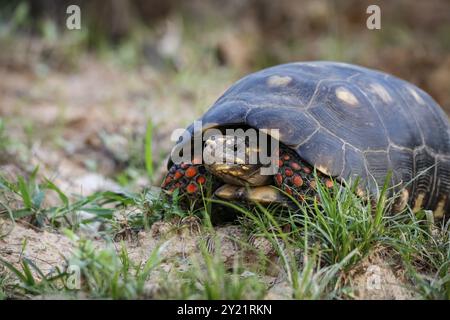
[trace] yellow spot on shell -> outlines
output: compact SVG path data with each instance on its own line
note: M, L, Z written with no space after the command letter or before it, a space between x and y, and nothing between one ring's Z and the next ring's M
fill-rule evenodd
M317 165L319 166L316 166L316 169L321 172L327 175L330 175L329 170L325 167L321 165Z
M425 104L424 100L422 98L417 92L414 88L408 87L408 90L413 97L417 102L421 104Z
M399 198L397 199L395 204L394 207L394 212L398 213L404 210L408 202L409 198L409 191L405 189L403 189L400 194Z
M354 94L350 92L347 88L343 87L340 87L336 89L336 94L337 98L341 100L350 105L355 106L358 104L358 101Z
M440 219L443 218L444 214L444 209L446 202L447 198L445 196L438 204L435 210L434 211L434 216L436 219Z
M377 83L375 83L370 85L372 92L373 92L379 96L385 103L392 101L392 97L390 95L383 86Z
M356 193L357 195L358 196L362 198L365 198L366 194L366 193L361 187L357 187Z
M272 75L274 76L270 76L267 80L267 84L272 87L276 87L285 86L291 82L292 80L292 78L288 76L284 76Z
M414 213L418 212L422 207L423 203L423 202L425 195L424 193L420 193L415 201L414 207L413 210Z

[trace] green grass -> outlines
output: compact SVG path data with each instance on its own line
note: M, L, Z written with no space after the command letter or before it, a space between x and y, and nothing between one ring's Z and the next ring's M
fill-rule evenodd
M37 177L39 170L37 166L28 176L18 176L16 180L9 179L0 175L0 213L7 216L14 221L26 218L32 224L39 227L50 225L56 228L63 227L75 230L79 228L81 224L87 224L95 222L112 222L116 212L127 207L138 206L140 215L135 217L141 221L140 227L144 227L161 218L160 211L169 206L161 202L158 195L149 189L139 193L124 192L97 192L85 197L67 195L49 179ZM47 205L45 200L51 193L56 194L59 204ZM93 217L80 220L79 212L91 213Z
M65 298L76 297L76 293L87 292L91 298L136 299L144 294L145 282L150 274L159 264L159 247L153 250L146 262L142 264L136 264L131 261L124 246L118 251L111 245L101 248L96 248L90 240L78 238L74 233L67 231L68 236L76 242L76 246L72 255L66 262L66 267L64 271L58 271L56 275L46 275L29 259L25 257L20 258L20 268L0 258L0 263L6 267L17 278L17 282L5 284L1 282L0 292L6 292L3 297L22 297L28 294L35 295L50 295L58 294ZM78 270L77 274L69 271L70 270ZM79 277L72 282L74 276Z
M150 256L145 263L141 264L134 263L130 259L126 248L122 245L118 251L114 246L110 245L105 248L96 248L91 241L84 239L79 239L75 234L71 234L72 238L77 241L77 246L75 251L72 256L68 261L68 266L76 266L80 269L81 283L81 290L89 293L89 297L96 298L129 299L135 299L144 295L145 283L151 272L160 264L160 252L162 247L158 247L151 252Z
M355 195L357 183L342 189L336 182L332 191L319 183L317 188L320 202L313 199L305 203L295 202L296 206L280 214L280 210L267 208L260 206L253 210L241 206L220 201L214 201L234 208L242 214L241 223L249 232L265 237L270 240L281 259L281 264L288 277L294 293L293 298L308 299L345 297L347 288L342 286L341 276L353 268L376 248L381 247L396 256L406 271L410 289L416 291L420 297L434 299L450 299L449 291L450 255L449 223L436 225L426 220L424 212L420 212L415 215L408 209L395 215L389 213L395 196L387 197L388 189L386 183L381 189L375 205ZM300 258L293 255L294 251L301 251ZM288 225L289 232L284 231Z
M392 236L387 240L387 244L391 246L399 255L408 274L412 280L420 296L426 299L450 299L450 229L449 231L450 222L445 223L432 224L428 221L420 220L413 216L410 217L412 221L406 224L402 221L397 221L391 228Z
M304 203L299 203L291 197L296 206L285 211L280 214L277 208L273 210L258 205L258 210L253 211L227 203L222 204L231 206L243 213L245 227L269 238L280 239L287 244L293 245L306 251L319 246L322 258L327 264L333 264L342 261L352 253L351 263L355 263L367 254L373 246L386 232L385 227L389 219L386 214L388 209L387 202L383 200L386 192L387 186L382 189L379 200L375 208L368 202L356 196L357 182L348 188L341 188L337 182L331 191L320 183L317 188L320 202L313 199ZM292 230L288 233L282 231L287 225Z
M185 211L178 206L176 198L173 204L162 198L152 189L136 193L99 192L87 197L72 199L47 179L37 179L37 168L26 178L21 176L15 182L2 178L0 186L5 198L10 200L14 198L19 204L9 206L2 201L3 216L18 221L31 218L45 226L51 225L55 230L69 228L68 234L76 242L76 249L66 265L78 266L81 274L81 289L73 291L65 285L71 275L64 269L56 274L44 275L29 258L23 257L17 266L4 261L0 262L8 272L0 272L0 293L2 297L25 297L38 294L60 294L73 298L81 295L95 298L134 299L138 298L229 299L258 299L266 296L271 286L263 280L268 270L279 270L290 288L287 296L293 299L333 299L352 298L353 292L345 280L346 276L377 248L382 248L397 261L395 267L404 269L407 281L405 285L419 297L425 299L450 299L450 252L449 223L432 223L425 211L414 215L409 209L395 215L388 214L393 198L388 197L387 185L382 187L375 205L355 195L357 183L343 189L336 182L331 190L319 183L317 189L319 197L283 210L278 207L247 206L210 199L210 193L206 189L202 207ZM165 243L155 249L145 263L136 263L130 259L125 242L117 242L150 227L153 223L161 219L183 221L183 217L197 215L203 220L197 255L186 257L184 263L176 260L166 261L163 256ZM233 239L240 247L233 265L226 264L221 255L221 243L210 220L218 204L234 208L239 214L238 222L248 239L259 237L267 239L275 252L276 261L264 255L252 242L244 239ZM102 238L117 240L101 248L77 233L81 225L101 221L103 225ZM56 193L61 205L46 207L44 198L48 192ZM77 222L75 216L78 211L86 211L94 214L93 218ZM177 266L168 274L160 269L166 262ZM256 258L250 265L244 258L252 251ZM212 240L215 250L209 250Z
M18 281L14 283L7 284L1 283L2 287L1 291L5 290L5 287L9 287L14 296L38 295L38 294L59 292L64 288L58 280L62 279L66 274L58 271L55 275L50 274L48 275L44 274L41 269L34 264L29 258L22 257L20 261L20 267L16 267L12 264L0 258L0 264L4 265L13 275L15 275ZM6 293L3 294L6 298Z

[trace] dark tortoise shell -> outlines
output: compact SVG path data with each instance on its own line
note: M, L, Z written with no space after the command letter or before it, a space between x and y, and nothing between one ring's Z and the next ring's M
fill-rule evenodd
M437 219L450 214L450 126L447 116L440 107L427 93L410 83L385 73L349 64L332 62L304 62L285 64L262 70L244 77L228 89L200 119L204 128L242 125L260 129L279 129L280 141L296 152L302 159L323 173L344 181L360 178L362 189L374 193L385 181L391 171L392 184L399 193L403 202L408 204L416 211L422 208L433 210ZM187 130L193 132L192 124Z

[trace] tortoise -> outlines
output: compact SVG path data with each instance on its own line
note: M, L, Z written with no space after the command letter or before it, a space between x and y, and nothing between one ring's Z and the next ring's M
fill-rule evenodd
M359 178L360 190L376 195L379 186L388 179L398 197L395 207L400 211L408 205L416 212L422 209L432 210L436 219L450 216L450 124L447 116L440 107L427 93L410 83L383 72L351 64L325 61L313 61L284 64L264 69L244 77L229 88L200 119L202 132L212 128L220 129L222 133L229 128L252 128L262 132L278 128L279 149L275 152L279 160L277 172L271 175L261 175L261 163L247 164L249 154L260 150L244 146L245 158L236 156L236 149L246 143L231 135L213 135L201 141L203 150L215 151L219 156L234 151L234 161L223 163L204 163L204 157L174 164L173 156L182 147L193 143L195 135L194 123L186 129L187 138L181 138L172 151L172 157L168 162L168 171L161 188L170 194L176 189L191 198L199 197L203 185L212 179L215 196L224 200L255 201L262 203L282 202L286 198L281 191L303 200L305 194L314 193L317 176L327 187L332 187L334 181L348 182Z

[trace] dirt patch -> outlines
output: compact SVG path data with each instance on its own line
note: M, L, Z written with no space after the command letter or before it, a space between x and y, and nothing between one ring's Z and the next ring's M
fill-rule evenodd
M0 240L0 257L5 260L17 266L19 265L21 258L27 258L34 262L36 266L46 274L54 270L55 267L63 267L66 258L70 257L73 247L73 243L64 235L37 229L27 227L17 222L14 226L11 221L0 219L0 232L4 233L8 231L8 234Z
M205 241L210 252L215 250L212 237L209 233L201 232L200 226L187 222L182 223L166 222L161 221L154 224L150 230L139 232L136 238L124 240L130 259L136 263L145 263L155 248L162 246L161 257L164 262L162 268L168 270L175 266L182 269L189 263L188 259L197 256L200 260L199 253L199 247L200 241ZM6 236L0 239L0 256L8 262L18 265L21 258L25 257L31 260L45 273L49 272L56 266L63 267L66 258L70 258L76 244L63 234L33 228L19 223L13 224L10 220L0 219L0 233ZM235 259L241 252L238 242L244 240L244 234L239 226L229 226L217 227L215 231L220 243L220 253L226 265L231 268ZM96 239L91 239L98 248L107 246L107 241ZM113 242L118 251L121 246L119 242Z
M418 299L417 295L412 289L412 284L405 279L404 271L393 259L388 253L386 249L375 250L367 257L360 262L348 275L348 281L356 299L365 300L399 300Z

